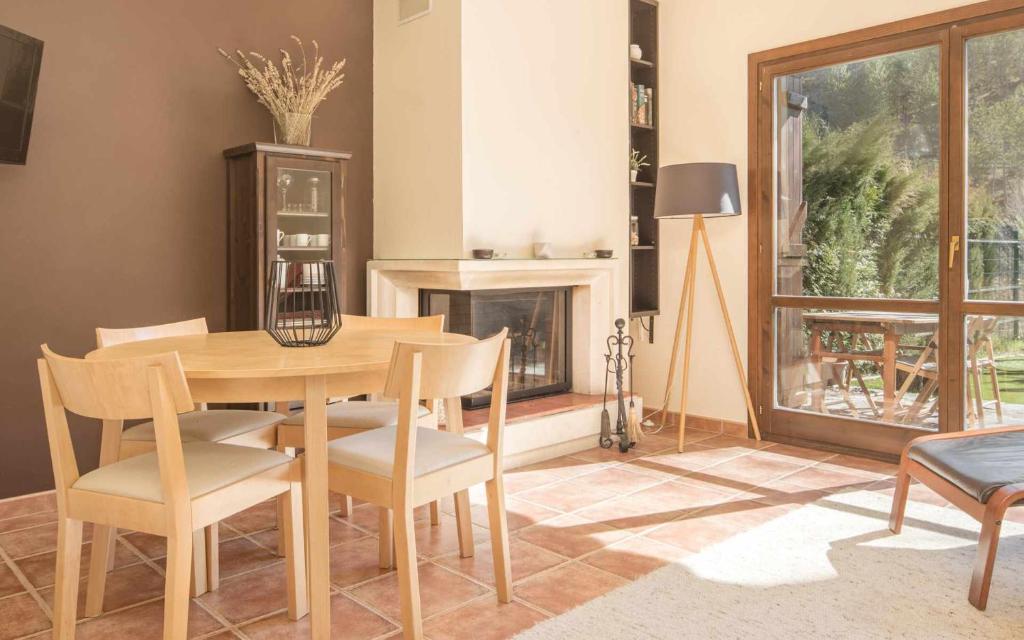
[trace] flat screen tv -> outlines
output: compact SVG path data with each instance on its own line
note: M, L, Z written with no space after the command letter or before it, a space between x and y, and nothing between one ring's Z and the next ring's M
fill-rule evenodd
M0 163L25 164L27 156L38 79L44 42L0 25Z

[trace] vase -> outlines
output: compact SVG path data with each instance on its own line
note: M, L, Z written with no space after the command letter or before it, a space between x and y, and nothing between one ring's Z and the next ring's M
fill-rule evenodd
M631 168L630 173L630 181L635 183L637 180L639 171Z
M275 143L309 146L311 137L312 114L288 112L275 117L274 124Z

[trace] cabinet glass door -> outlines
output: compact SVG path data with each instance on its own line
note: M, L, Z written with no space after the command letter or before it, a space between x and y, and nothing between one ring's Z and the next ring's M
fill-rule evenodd
M272 251L268 251L269 259L302 260L331 259L332 255L333 182L331 169L312 166L321 163L276 159L268 164L268 189L274 196L268 198L268 241L273 242Z

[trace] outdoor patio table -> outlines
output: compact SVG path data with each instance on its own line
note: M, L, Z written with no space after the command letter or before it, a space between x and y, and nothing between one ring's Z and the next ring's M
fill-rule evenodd
M326 402L329 397L378 393L383 390L391 354L396 341L427 343L462 344L474 341L472 337L457 334L401 331L347 331L343 328L329 343L318 347L291 348L281 347L264 331L229 332L166 338L127 343L95 350L85 357L92 359L109 359L178 352L194 401L200 403L284 402L303 399L305 404L304 505L308 554L312 638L325 640L330 637L330 583L327 466ZM119 437L122 423L104 424L103 437Z
M825 312L806 312L802 314L803 320L810 331L810 350L812 362L821 370L822 357L830 357L850 361L869 361L877 363L881 370L883 385L883 420L891 423L895 419L896 373L897 354L900 338L907 335L934 334L939 325L939 316L930 314L857 311L829 311ZM822 335L823 331L882 335L883 347L880 353L872 351L828 351L823 348ZM823 411L821 396L817 396L814 401L814 410Z

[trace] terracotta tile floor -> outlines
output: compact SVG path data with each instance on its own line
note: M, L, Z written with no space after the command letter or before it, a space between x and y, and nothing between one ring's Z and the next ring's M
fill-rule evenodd
M598 448L506 472L515 600L511 605L497 605L482 491L471 491L476 548L473 558L459 558L451 499L442 502L442 526L431 529L424 510L417 513L417 537L425 627L429 638L506 638L552 615L557 615L680 558L835 491L866 489L891 494L894 465L805 449L690 431L685 454L674 451L674 433L651 437L629 455ZM286 618L283 561L274 555L277 537L274 505L266 502L221 524L222 585L218 591L193 600L190 630L194 638L247 638L252 640L308 637L308 621L290 622ZM55 538L55 504L51 494L0 502L0 640L48 637ZM331 560L333 623L338 638L400 638L395 574L377 569L376 512L370 505L359 505L348 518L332 515ZM162 611L163 541L152 536L122 531L117 543L117 569L108 577L107 614L80 623L79 638L158 638ZM911 497L932 502L939 499L917 486Z

